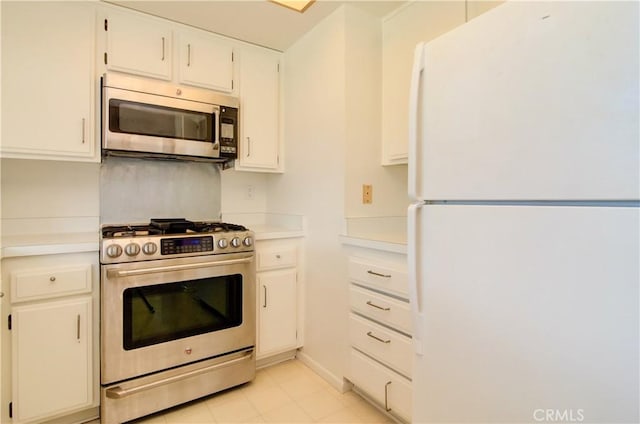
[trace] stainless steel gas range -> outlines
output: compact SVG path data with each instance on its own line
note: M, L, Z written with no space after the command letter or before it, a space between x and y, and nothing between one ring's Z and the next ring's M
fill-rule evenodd
M152 219L148 225L103 226L101 240L101 414L103 423L121 423L252 380L255 375L255 264L252 232L241 226L216 222L193 222L182 219Z

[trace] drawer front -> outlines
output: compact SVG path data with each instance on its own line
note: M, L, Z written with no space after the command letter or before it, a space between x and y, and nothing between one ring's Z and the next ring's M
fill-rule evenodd
M349 261L349 276L352 281L356 281L365 285L381 289L399 295L404 298L408 298L408 278L406 270L400 270L385 266L377 265L358 258L351 258Z
M392 414L398 416L407 422L411 422L412 398L412 388L411 381L385 367L354 349L351 349L350 362L351 382L358 388Z
M411 376L413 354L411 338L376 324L352 313L350 316L350 341L353 346L395 369L406 376Z
M404 332L408 334L412 334L411 315L410 307L408 302L404 302L376 292L352 285L350 287L350 303L351 309L378 321Z
M259 249L256 253L256 263L257 271L260 271L274 269L289 267L295 267L297 263L297 247L289 247L291 248L269 249L260 251Z
M56 267L15 271L10 273L12 302L18 302L44 298L61 296L65 295L89 292L91 291L91 264L83 264L78 266Z

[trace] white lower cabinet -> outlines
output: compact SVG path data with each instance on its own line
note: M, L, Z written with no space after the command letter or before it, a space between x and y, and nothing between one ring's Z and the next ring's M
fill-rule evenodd
M91 310L92 302L91 296L84 296L73 299L54 301L14 307L12 312L13 400L13 422L29 422L49 417L54 414L91 406L93 401L92 390L93 381L92 376Z
M55 419L61 422L76 422L97 417L99 400L98 347L98 252L62 254L9 258L2 260L2 291L11 303L3 308L3 319L8 324L3 328L2 381L2 391L3 413L0 422L26 423L41 422Z
M301 345L301 321L299 317L301 298L300 283L298 279L301 250L298 238L261 240L256 242L256 266L257 272L256 283L257 335L257 359L259 360L293 352Z
M259 291L259 331L258 356L289 349L295 349L297 342L297 280L295 268L286 270L265 272L258 275L257 279Z
M408 299L408 283L405 256L395 254L386 261L385 255L377 251L369 255L367 250L362 250L356 255L350 256L348 261L349 279L349 299L350 303L349 326L350 355L347 377L353 384L356 390L398 419L410 422L412 405L412 385L411 381L413 356L411 332L411 314Z

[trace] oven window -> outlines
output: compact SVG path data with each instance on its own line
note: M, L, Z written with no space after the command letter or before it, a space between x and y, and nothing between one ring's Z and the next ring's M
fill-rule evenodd
M109 130L112 132L191 140L206 142L213 142L215 138L214 115L212 114L128 101L117 99L109 99Z
M124 294L124 349L129 350L201 334L238 326L242 323L242 275L236 274L223 276L125 289Z

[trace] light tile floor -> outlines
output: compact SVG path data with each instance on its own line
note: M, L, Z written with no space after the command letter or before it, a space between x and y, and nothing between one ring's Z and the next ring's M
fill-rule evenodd
M254 381L226 391L131 422L137 424L178 424L201 423L371 423L393 423L390 419L353 392L340 393L298 360L290 360L258 371Z

